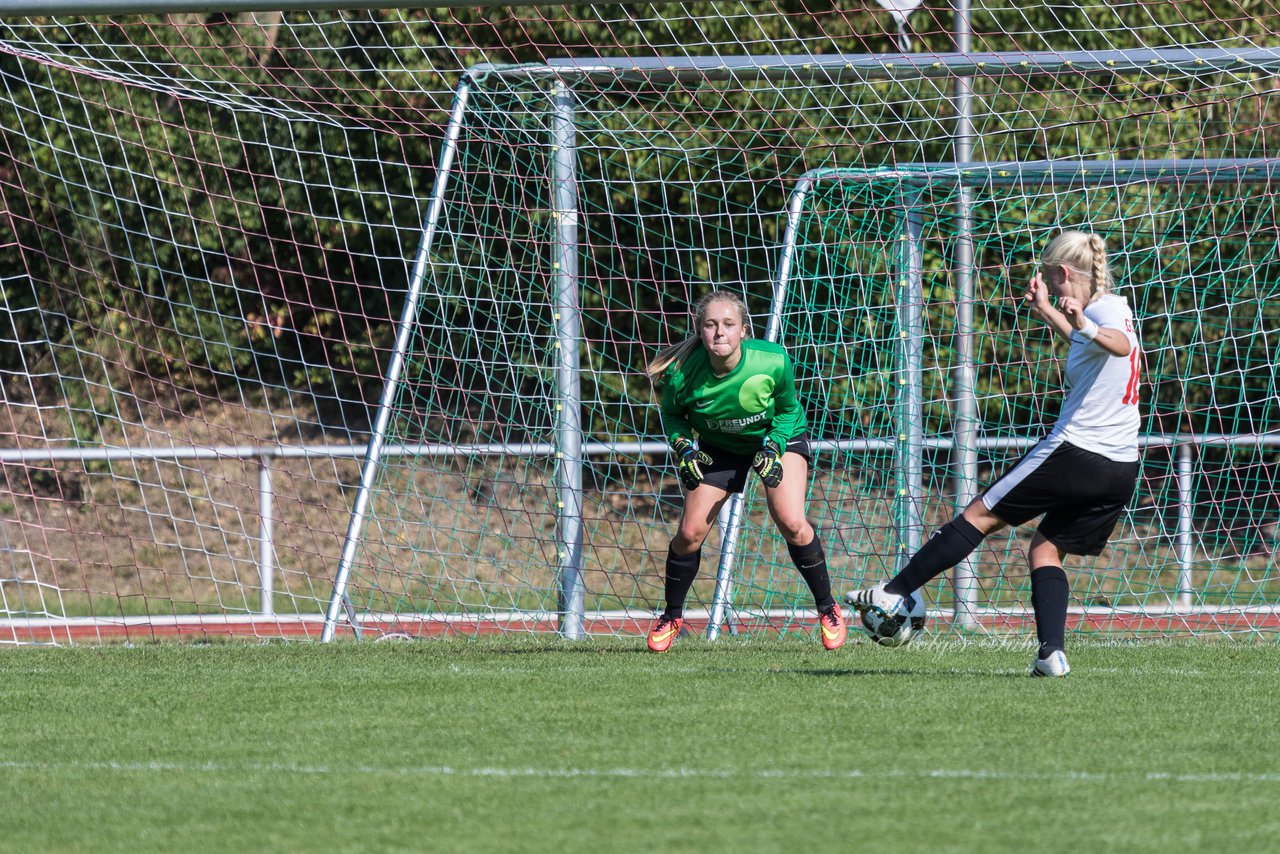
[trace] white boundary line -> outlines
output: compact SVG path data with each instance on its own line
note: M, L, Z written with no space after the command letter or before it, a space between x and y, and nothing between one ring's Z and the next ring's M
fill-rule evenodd
M284 763L206 763L79 761L57 762L12 760L0 762L0 770L147 773L257 773L348 776L352 774L513 779L571 779L575 778L680 779L882 780L888 778L959 780L1012 780L1107 782L1233 783L1280 784L1280 773L1219 772L1215 773L1136 772L1029 771L1025 772L976 769L900 769L865 770L856 768L824 770L657 768L580 768L417 766L337 766Z

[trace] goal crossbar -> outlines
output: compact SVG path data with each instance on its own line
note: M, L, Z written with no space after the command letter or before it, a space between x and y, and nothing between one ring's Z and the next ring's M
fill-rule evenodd
M814 54L717 56L560 58L541 64L475 64L467 72L477 82L487 77L538 76L578 78L640 78L650 81L773 79L793 77L817 77L830 82L838 82L981 76L998 77L1067 72L1078 75L1105 72L1120 74L1159 71L1209 73L1227 70L1274 70L1280 67L1280 48L1181 48L1172 47L1134 50L1072 51L904 53L880 54Z

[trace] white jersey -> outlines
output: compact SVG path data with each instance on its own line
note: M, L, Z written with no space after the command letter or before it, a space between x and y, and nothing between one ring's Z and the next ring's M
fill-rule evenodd
M1102 328L1115 329L1123 333L1130 342L1131 350L1127 357L1115 356L1073 330L1066 362L1066 380L1068 391L1060 415L1048 438L1068 441L1075 446L1121 462L1138 460L1138 436L1140 417L1138 409L1141 355L1132 312L1124 298L1108 294L1097 298L1084 309L1085 316Z

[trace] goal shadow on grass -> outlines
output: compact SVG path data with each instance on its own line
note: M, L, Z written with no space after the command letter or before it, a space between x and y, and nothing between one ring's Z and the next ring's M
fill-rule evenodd
M1000 670L996 671L979 669L952 669L942 670L927 668L910 668L896 667L879 669L875 668L854 668L844 669L826 668L811 670L795 669L791 672L817 677L862 677L881 676L924 677L931 676L950 677L968 679L976 677L1007 678L1027 678L1026 670Z

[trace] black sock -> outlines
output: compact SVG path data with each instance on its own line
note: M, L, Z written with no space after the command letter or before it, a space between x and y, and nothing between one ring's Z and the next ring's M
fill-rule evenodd
M959 563L980 545L985 536L961 515L936 531L907 564L885 587L886 592L904 596L921 588L935 577Z
M686 597L695 579L700 566L701 552L700 548L686 555L679 555L669 549L666 562L664 590L665 596L665 615L678 618L682 616Z
M832 593L825 552L816 531L813 540L804 546L798 546L788 543L787 546L790 557L811 590L818 610L822 612L828 611L836 605Z
M1058 566L1044 566L1032 570L1030 575L1032 588L1031 599L1035 615L1039 648L1038 657L1044 659L1053 652L1064 650L1065 626L1069 595L1069 584L1064 569Z

